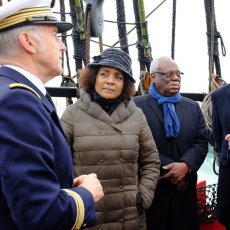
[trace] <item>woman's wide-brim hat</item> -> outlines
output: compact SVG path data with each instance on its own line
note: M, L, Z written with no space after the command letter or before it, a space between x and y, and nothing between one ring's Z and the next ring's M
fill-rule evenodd
M136 82L133 77L131 73L131 59L129 55L127 53L120 49L113 48L109 48L105 50L99 55L93 57L93 60L95 60L87 65L88 68L92 68L98 66L108 66L114 68L115 68L121 71L135 83Z
M51 6L52 0L12 0L7 2L2 6L0 8L0 32L2 32L15 28L23 26L32 25L56 25L58 33L62 33L72 29L73 25L71 23L63 21L58 21L56 17L52 14Z

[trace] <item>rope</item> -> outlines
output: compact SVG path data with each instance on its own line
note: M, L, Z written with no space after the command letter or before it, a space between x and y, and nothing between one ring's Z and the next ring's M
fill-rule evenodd
M141 42L138 41L134 43L124 46L119 46L109 45L104 43L100 44L100 40L99 38L99 42L95 40L91 39L89 40L94 43L99 44L99 48L101 45L107 47L112 48L116 47L117 48L121 48L121 49L125 47L127 47L136 46L140 44Z
M177 1L175 0L173 0L173 9L172 24L172 36L171 51L171 58L174 59L175 55L175 36L176 20L176 5Z
M211 99L211 95L213 91L217 89L226 84L227 84L224 80L217 75L213 74L212 73L211 82L211 90L204 98L203 103L202 101L202 106L203 112L207 127L210 132L212 131L211 125L212 121L211 116L212 116Z
M68 73L67 75L62 74L62 78L61 87L68 86L73 86L73 83L75 87L75 85L71 77L71 71L69 57L68 49L67 38L66 34L68 33L64 32L61 37L62 38L62 42L65 44L66 48L65 54L66 56L66 62ZM60 7L61 17L61 21L66 21L65 7L65 3L64 0L60 0ZM73 103L73 101L71 97L67 97L66 100L66 104L67 106ZM64 54L62 57L63 68L64 70Z
M211 91L211 85L212 75L214 72L214 68L216 71L216 75L218 75L221 79L221 70L219 57L218 44L218 40L219 38L221 43L222 55L225 56L226 54L226 50L224 45L223 40L220 34L217 30L215 15L215 13L214 0L205 0L206 21L207 25L207 38L208 44L209 64L209 91Z
M208 43L209 65L209 92L204 98L202 105L203 112L205 121L208 132L209 142L213 147L214 160L213 163L213 170L216 175L218 175L217 171L215 167L218 162L218 154L215 150L215 142L212 133L212 113L211 96L212 92L216 90L227 83L221 78L221 72L219 56L218 45L218 38L220 38L221 43L221 47L223 56L227 55L226 54L225 46L224 45L223 40L220 34L217 30L216 25L215 13L214 0L205 0L206 21L207 25L207 37ZM215 70L216 68L216 73L214 73L214 68ZM214 67L215 64L215 68Z
M68 71L68 76L71 76L71 70L69 61L68 46L66 38L66 32L62 34L65 36L62 36L62 42L65 44L66 48L65 54L66 56L66 60L67 58L66 62ZM62 12L60 13L65 12L65 5L64 0L60 0L60 12ZM65 14L61 14L61 22L62 21L66 21L66 17ZM64 61L63 59L63 63L64 65Z
M148 15L147 13L146 20L150 15L151 17L152 13L154 13L159 7L163 5L163 3L164 3L168 0L164 0L156 6ZM135 31L133 30L137 27L135 26L127 32L127 36L128 35L133 31ZM119 42L118 40L117 42L112 45L112 47L116 46ZM136 0L132 0L134 1L133 6L134 4L134 12L135 10L135 1L138 1ZM141 21L139 20L141 19L137 20L135 21L137 22ZM108 20L104 20L105 22Z
M74 51L74 52L73 56L75 60L77 69L82 69L82 61L85 61L86 59L86 41L84 38L83 41L80 37L80 32L75 30L73 30L72 33L72 38L74 46L73 45Z
M82 0L70 0L71 20L72 20L73 28L72 32L73 50L74 48L73 57L75 61L76 71L77 73L78 71L78 70L83 68L83 64L85 64L86 56L86 46L85 29L84 18L83 5Z
M209 65L209 92L205 97L202 103L202 107L205 121L208 132L209 142L214 148L213 149L214 158L213 165L213 170L216 175L218 175L216 168L216 164L218 163L218 154L215 150L215 142L213 138L212 131L212 113L211 96L212 92L216 90L227 83L221 78L221 70L219 57L218 44L218 39L220 38L221 43L222 55L225 56L226 54L225 46L224 45L223 40L220 34L217 30L216 25L215 13L214 0L205 0L206 21L207 25L207 39L208 43ZM214 73L214 70L216 70L216 73Z
M117 21L108 20L104 20L104 22L116 24L120 24L131 25L136 25L136 23L129 22Z
M127 47L128 43L126 29L126 25L125 23L119 24L121 23L117 23L118 29L119 41L122 48L123 46L122 50L129 54L128 45ZM125 11L124 0L116 0L117 17L117 21L120 21L125 22L126 20L125 15Z
M143 46L141 45L142 41L141 30L140 20L139 7L138 0L133 0L133 5L135 17L136 25L136 30L138 41L140 41L138 45L137 43L137 47L136 45L138 52L138 60L140 64L140 73L143 70L145 70L145 64L144 64L145 62L144 57L145 59L143 52ZM141 92L138 92L139 95L141 95L142 89ZM142 74L140 77L141 78ZM139 85L138 88L140 87ZM139 84L140 86L140 83Z
M214 71L214 56L213 58L214 52L214 33L216 26L214 6L214 0L211 0L211 30L210 52L209 70L209 91L212 91L212 85L211 87L212 79L212 74Z
M211 89L211 90L204 98L204 99L202 103L202 109L208 132L209 142L212 146L215 146L215 143L212 134L212 111L211 96L212 92L218 89L222 86L226 84L227 84L222 78L217 75L213 74L212 74L210 87ZM218 154L213 147L214 160L213 163L213 170L216 175L218 175L216 168L216 163L218 163L217 157L218 159Z
M103 50L103 39L100 35L99 40L99 46L100 54Z
M87 65L90 61L90 43L91 27L91 9L90 9L87 14L86 31L86 63Z

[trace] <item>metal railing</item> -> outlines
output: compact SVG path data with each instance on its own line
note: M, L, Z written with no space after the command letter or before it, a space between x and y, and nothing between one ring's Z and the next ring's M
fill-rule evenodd
M46 87L47 90L52 97L77 97L77 87ZM206 95L205 93L204 93L181 93L182 96L187 97L195 101L200 101L201 103Z

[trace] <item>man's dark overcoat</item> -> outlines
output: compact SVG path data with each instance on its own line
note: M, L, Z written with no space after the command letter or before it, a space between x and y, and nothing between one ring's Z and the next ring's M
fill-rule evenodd
M184 97L182 97L181 101L175 105L176 112L180 123L180 135L176 138L166 138L164 128L164 119L162 107L158 105L157 101L149 95L142 96L134 97L135 104L142 109L146 117L156 143L160 156L161 166L164 166L173 162L183 161L189 164L191 172L186 175L187 182L186 191L178 191L175 186L166 181L160 180L157 187L153 203L147 214L147 219L148 229L161 230L185 230L194 230L199 229L199 225L197 211L197 198L196 194L197 172L204 160L208 151L208 140L206 127L202 112L198 103ZM164 172L161 167L161 176Z
M217 217L221 223L225 224L230 229L230 153L228 143L225 139L225 136L230 133L230 85L228 84L213 92L211 96L212 106L212 131L214 139L216 144L215 146L216 150L219 154L219 172L217 194Z

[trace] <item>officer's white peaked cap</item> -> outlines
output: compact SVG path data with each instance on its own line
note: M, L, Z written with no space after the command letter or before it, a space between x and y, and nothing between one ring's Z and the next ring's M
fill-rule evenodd
M72 29L72 24L68 22L60 21L53 15L51 8L51 4L52 0L12 0L6 3L0 7L0 32L6 31L14 28L23 26L28 25L41 25L52 24L56 25L59 33L65 32Z

